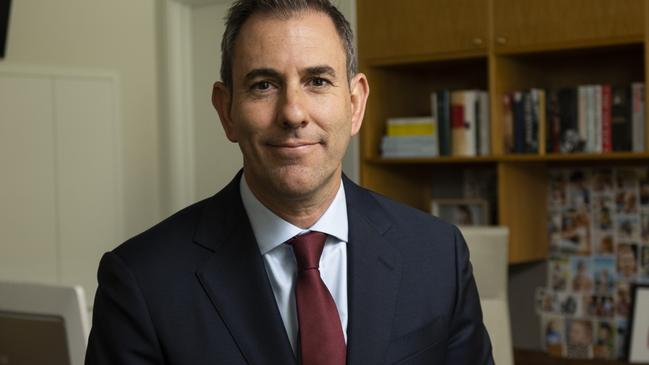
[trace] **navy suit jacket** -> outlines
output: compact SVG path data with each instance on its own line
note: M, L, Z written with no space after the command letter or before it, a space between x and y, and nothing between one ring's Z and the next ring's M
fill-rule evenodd
M270 286L263 261L240 197L240 172L230 184L214 196L190 206L104 255L100 264L92 327L85 364L184 364L256 364L288 365L297 364ZM348 259L348 330L347 363L351 365L396 364L427 364L472 365L493 364L490 340L483 324L479 299L471 268L467 247L457 228L421 212L366 190L343 178L346 196L349 226Z

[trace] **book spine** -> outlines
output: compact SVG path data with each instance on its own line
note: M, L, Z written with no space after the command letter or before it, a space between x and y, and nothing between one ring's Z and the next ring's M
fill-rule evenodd
M476 123L476 106L478 98L477 95L477 91L473 90L468 90L464 92L464 108L466 148L463 155L468 156L476 156L477 152L477 131L478 131Z
M587 95L586 100L586 137L584 140L583 135L580 130L580 140L584 146L584 151L589 152L593 152L595 149L595 90L593 85L586 85L586 92Z
M559 114L561 126L561 131L560 152L579 152L584 150L584 144L579 135L577 115L577 88L565 88L559 90L558 95Z
M514 135L514 153L523 153L525 150L525 132L524 109L524 93L519 91L513 93L513 103Z
M600 153L602 152L602 89L602 85L593 85L594 93L594 112L593 110L594 118L594 135L593 152Z
M631 151L631 121L630 86L616 86L612 88L611 124L612 136L612 143L613 151Z
M506 153L510 153L514 152L513 133L513 122L512 99L512 94L503 94L503 103L504 137L504 150Z
M451 93L451 110L452 132L452 156L462 156L466 152L467 146L465 127L465 95L463 91L455 91Z
M548 140L547 144L550 152L555 153L560 152L561 126L560 116L559 109L559 103L558 90L550 90L548 95L547 112L549 123L550 134L548 132Z
M479 91L479 116L480 124L479 122L480 134L480 155L484 156L489 155L491 150L490 131L489 103L489 97L488 92L484 91Z
M589 85L581 85L577 87L578 98L577 103L578 132L580 140L589 141L589 131L588 120L589 112L588 114L589 100ZM587 146L588 149L591 146Z
M443 90L437 93L438 100L437 102L439 122L438 121L439 131L439 141L440 155L445 156L451 155L452 148L451 125L451 116L449 94L449 90Z
M611 121L611 86L607 84L602 86L602 152L612 152L612 144Z
M538 150L541 154L545 154L547 149L546 144L547 123L546 112L546 94L545 90L541 89L537 89L538 97L538 103L537 107L538 113L538 140L539 146Z
M526 101L525 105L526 109L526 152L531 153L538 153L538 112L537 108L538 104L538 94L536 89L532 89L526 93Z
M633 100L632 119L633 123L632 130L633 139L632 148L633 152L644 152L645 148L645 110L644 87L644 83L632 83L632 90Z

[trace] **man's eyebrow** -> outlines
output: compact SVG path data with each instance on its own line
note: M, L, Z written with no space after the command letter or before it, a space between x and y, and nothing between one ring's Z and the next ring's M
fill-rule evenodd
M248 82L260 77L278 79L281 77L280 73L276 70L269 68L257 68L259 69L254 69L248 72L245 76L245 80Z
M307 67L304 72L308 75L328 75L335 78L336 74L335 70L333 67L326 65L317 65L319 66Z

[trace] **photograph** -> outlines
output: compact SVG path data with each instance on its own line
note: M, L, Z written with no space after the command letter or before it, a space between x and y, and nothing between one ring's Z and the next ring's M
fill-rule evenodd
M620 169L616 169L615 173L616 187L618 191L623 190L628 190L637 191L638 183L638 173L639 169L635 168L624 168Z
M594 243L593 253L597 255L615 255L614 240L614 236L613 232L598 231L600 232L594 232L593 237L593 245Z
M638 214L618 214L616 217L617 228L616 232L618 241L638 240L640 237L640 222Z
M649 245L649 209L645 208L643 208L640 215L640 223L641 239L644 243L648 243Z
M592 175L592 188L593 194L612 194L613 190L613 170L609 168L599 168L593 170Z
M571 262L571 288L573 292L589 293L593 291L593 278L592 265L590 257L573 256L570 258Z
M605 257L597 256L592 258L592 264L593 268L595 289L594 291L596 295L611 295L614 293L616 281L616 262L614 257Z
M456 225L489 225L489 213L487 201L482 199L436 199L431 201L431 213L443 220Z
M646 170L645 171L644 177L640 179L639 184L640 204L643 206L649 206L649 177Z
M541 314L548 313L553 313L557 314L560 313L560 309L561 304L560 299L558 293L548 290L544 287L540 287L536 289L536 307L537 313Z
M567 209L562 216L561 237L561 250L568 253L573 253L581 255L589 255L591 251L590 242L590 218L588 213L583 211L577 211L573 209Z
M566 351L566 356L570 358L592 358L592 348L593 328L591 320L577 319L568 319L566 322L566 332L567 336Z
M646 309L649 308L649 284L637 284L632 287L633 298L632 301L632 311L629 320L629 345L628 358L630 363L649 363L649 311Z
M554 291L566 291L568 288L568 281L570 277L570 262L568 258L564 257L559 257L548 260L548 270L549 276L548 280L549 284L549 288Z
M617 274L620 279L628 280L635 279L637 273L638 263L638 245L629 243L619 243L617 249Z
M548 213L548 237L550 248L550 253L553 255L559 255L561 251L561 231L562 215L561 210L557 208L558 209L550 209Z
M569 172L567 191L568 204L572 207L580 209L582 208L587 209L590 204L590 178L588 170L574 170Z
M640 275L643 281L649 279L649 244L646 244L641 246L641 251L640 256L641 258L640 263Z
M627 359L627 348L626 344L627 338L628 320L626 318L622 319L619 318L615 320L616 326L616 354L618 359Z
M625 190L616 192L615 198L616 212L619 214L636 214L638 210L638 197L636 191Z
M593 358L600 359L614 359L616 356L615 348L616 344L615 339L615 324L611 321L596 321L595 325L593 347Z
M566 195L567 183L566 172L562 170L554 170L549 173L549 183L548 194L549 206L555 208L563 208L566 204Z
M628 318L630 309L631 298L630 283L621 281L617 284L615 301L616 307L616 315L619 317Z
M555 356L562 356L564 353L565 341L564 326L564 320L562 317L545 315L542 318L542 326L545 349L548 354Z

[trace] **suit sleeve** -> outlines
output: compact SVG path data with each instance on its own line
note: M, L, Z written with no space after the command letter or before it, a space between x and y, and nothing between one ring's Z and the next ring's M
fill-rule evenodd
M478 292L474 279L470 262L468 248L459 230L455 228L456 275L457 285L457 293L455 305L450 325L450 336L447 350L446 365L493 365L492 348L488 334L482 320L482 314Z
M123 260L116 253L108 252L102 257L98 271L98 287L94 304L92 324L85 361L85 365L118 364L142 365L165 364L151 319L144 298L135 278Z

